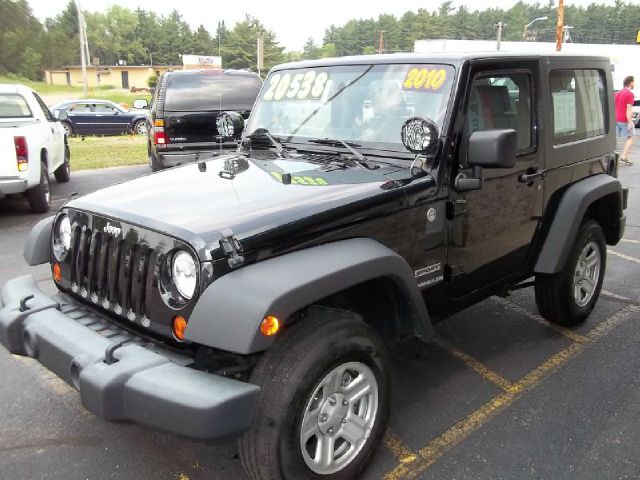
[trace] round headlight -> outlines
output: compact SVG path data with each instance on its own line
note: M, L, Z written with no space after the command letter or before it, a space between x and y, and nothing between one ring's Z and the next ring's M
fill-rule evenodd
M57 260L60 261L64 260L71 246L71 226L69 218L66 214L62 214L57 220L54 233L54 243L53 247L54 254Z
M196 263L191 255L184 251L179 251L173 256L171 269L173 282L180 295L187 299L191 299L195 291L197 279L197 270Z

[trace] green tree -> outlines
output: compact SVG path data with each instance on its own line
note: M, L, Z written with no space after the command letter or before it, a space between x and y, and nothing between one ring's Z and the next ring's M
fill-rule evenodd
M247 15L244 21L238 22L228 34L228 36L222 47L223 62L224 68L247 69L257 70L257 43L258 35L262 34L264 46L264 57L265 71L267 71L277 64L283 62L283 48L279 46L274 33L268 30L255 18Z
M41 48L42 36L44 32L41 24L33 15L30 8L25 0L0 0L0 71L17 74L34 80L40 77L42 60Z
M316 59L320 57L320 48L317 46L313 37L309 37L303 48L302 59Z

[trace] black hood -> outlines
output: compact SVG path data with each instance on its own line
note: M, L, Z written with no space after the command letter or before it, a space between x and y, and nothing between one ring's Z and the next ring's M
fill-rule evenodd
M380 201L388 200L388 196L404 196L398 183L389 176L399 172L399 167L386 167L370 170L357 166L345 168L318 162L318 154L294 154L291 159L279 159L270 152L256 152L252 157L239 154L224 155L200 164L194 163L156 173L106 188L71 201L67 207L94 213L167 234L189 242L200 252L218 243L221 231L230 228L246 249L245 241L286 225L293 226L299 222L336 209L351 210L366 200L368 205L373 197L380 197ZM291 184L283 184L282 175L287 173L291 173Z

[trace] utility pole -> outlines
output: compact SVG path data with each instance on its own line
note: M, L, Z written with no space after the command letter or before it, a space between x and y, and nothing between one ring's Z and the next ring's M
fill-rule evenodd
M562 47L563 38L564 30L564 0L559 0L557 20L556 39L556 51L561 51Z
M83 13L80 4L80 0L76 0L75 2L78 18L79 35L80 45L81 60L83 83L83 94L85 98L88 96L87 61L88 53L88 47L86 39L86 32Z
M261 70L264 69L264 42L263 33L259 33L257 40L257 65L258 75L261 76Z
M378 53L381 54L384 52L384 36L385 30L380 30L379 35L379 46Z
M496 25L497 33L497 48L498 52L501 48L501 45L503 29L507 26L507 24L502 22L498 22Z

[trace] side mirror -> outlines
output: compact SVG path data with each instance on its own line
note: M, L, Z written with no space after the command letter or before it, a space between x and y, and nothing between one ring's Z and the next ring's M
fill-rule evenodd
M220 113L217 118L216 125L219 135L223 141L234 140L239 138L244 128L244 118L239 113L231 111Z
M55 110L54 113L54 117L59 121L69 120L67 119L69 118L67 112L64 110Z
M494 129L490 130L475 131L469 138L468 153L468 165L488 168L512 168L515 164L516 160L517 140L517 132L512 129Z
M135 99L133 103L133 108L138 110L143 109L148 109L149 107L148 101L145 99Z
M472 177L468 177L463 173L458 174L454 182L454 189L459 192L482 189L483 183L482 168L512 168L515 164L516 160L517 142L517 132L512 129L494 129L487 130L477 131L471 134L468 144L468 154L467 163L473 170Z

